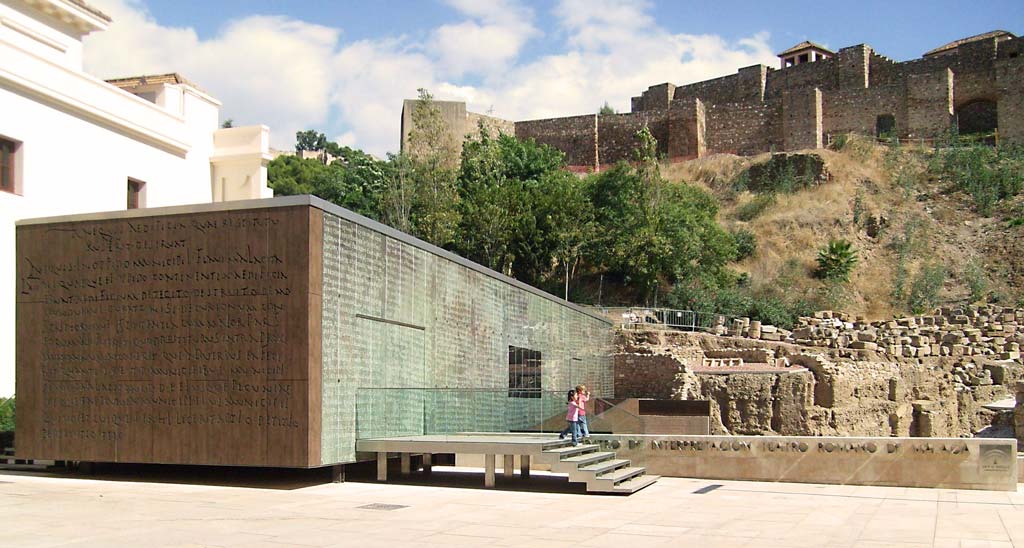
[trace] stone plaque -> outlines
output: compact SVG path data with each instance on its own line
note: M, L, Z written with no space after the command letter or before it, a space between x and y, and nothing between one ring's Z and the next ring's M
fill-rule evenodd
M311 377L311 336L320 337L309 317L311 299L319 316L319 273L311 273L309 245L319 246L319 236L310 242L310 225L319 211L304 206L22 225L17 228L17 452L21 458L121 462L285 466L302 467L319 464L319 371Z
M1005 444L981 444L980 449L979 464L979 471L983 473L998 474L1004 474L1010 472L1011 467L1015 465L1016 454L1011 445Z

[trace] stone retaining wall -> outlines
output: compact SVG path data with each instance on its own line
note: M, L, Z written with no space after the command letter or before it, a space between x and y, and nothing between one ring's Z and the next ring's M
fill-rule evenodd
M785 437L596 435L592 437L603 449L616 452L616 457L629 459L633 465L646 467L648 473L666 476L730 480L767 481L856 485L919 487L1016 491L1018 475L1016 458L1017 442L1012 439L962 439Z

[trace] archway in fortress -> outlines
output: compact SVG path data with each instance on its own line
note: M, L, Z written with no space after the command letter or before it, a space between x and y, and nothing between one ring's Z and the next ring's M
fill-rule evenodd
M896 120L894 115L890 114L882 114L877 116L876 123L875 136L881 138L890 137L895 135L896 127Z
M966 136L970 135L985 136L994 135L998 127L997 101L986 99L975 99L965 103L956 109L956 122L959 135Z

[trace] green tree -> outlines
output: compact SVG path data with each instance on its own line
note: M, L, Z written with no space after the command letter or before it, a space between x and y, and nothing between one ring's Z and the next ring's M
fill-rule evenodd
M403 154L389 156L389 167L383 179L383 187L380 199L380 213L382 222L405 233L413 234L413 224L412 211L415 203L416 189L413 164L409 157Z
M606 100L600 108L598 112L599 115L608 115L617 114L617 111L613 107L612 108Z
M563 286L567 286L576 275L581 264L583 249L589 238L591 209L583 181L564 170L563 154L550 147L503 134L494 139L485 127L481 126L477 138L464 144L459 182L460 225L458 242L455 247L460 254L531 284L542 285L560 272Z
M16 414L15 396L11 396L10 398L4 398L0 397L0 432L9 432L15 430Z
M819 250L817 259L818 267L816 274L819 278L826 280L832 280L849 281L849 277L858 261L857 251L850 242L843 239L832 239L823 249Z
M724 266L736 256L735 239L723 230L715 220L718 209L715 199L702 190L684 183L670 184L661 178L656 157L657 143L646 128L637 134L639 145L636 154L637 168L621 163L608 170L590 178L589 191L594 210L597 237L592 241L590 254L597 265L632 286L646 298L652 295L659 281L672 282L700 275L719 276Z
M402 225L408 225L414 234L436 245L445 246L453 242L458 224L458 196L456 185L458 162L458 144L429 92L421 88L419 92L419 98L412 112L412 128L408 135L408 149L403 153L407 158L397 161L403 169L386 181L387 203L392 204L392 211L397 215L405 215L406 219L400 219Z
M313 130L306 130L296 132L296 143L295 147L297 152L306 151L323 151L327 146L328 140L324 134Z
M327 166L317 159L305 159L288 155L279 156L268 164L268 184L277 195L312 194L363 215L376 219L381 219L381 197L385 178L392 168L388 163L381 162L362 152L341 146L338 160Z
M233 120L232 118L228 118L224 120L225 121L221 124L221 128L233 128Z

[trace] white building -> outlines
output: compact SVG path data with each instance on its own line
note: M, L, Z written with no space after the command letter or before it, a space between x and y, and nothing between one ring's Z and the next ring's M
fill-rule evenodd
M151 207L268 197L266 164L269 160L269 128L262 126L218 129L220 102L175 74L121 79L106 82L82 72L83 36L106 29L111 19L80 0L3 0L0 7L0 262L0 397L14 393L14 337L16 277L14 223L19 219L143 207Z

